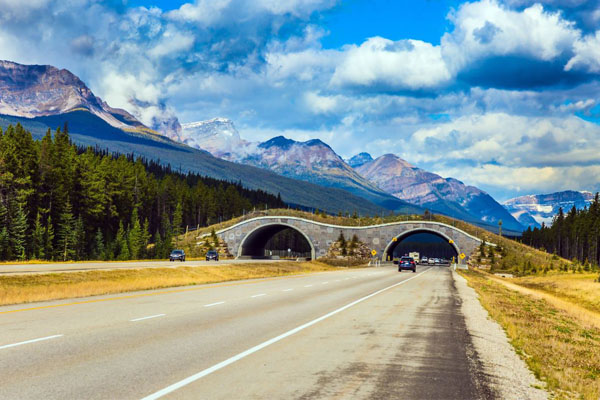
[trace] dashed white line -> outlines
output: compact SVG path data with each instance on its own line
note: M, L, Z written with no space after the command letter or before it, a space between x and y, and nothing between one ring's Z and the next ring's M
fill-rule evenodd
M293 289L289 288L291 289L286 289L282 290L283 292L287 292L295 290Z
M210 307L226 303L223 301L220 302L217 302L204 305L204 307Z
M259 294L251 296L253 298L265 296L267 295L263 293L261 294Z
M329 283L327 280L326 282L322 282L322 284L328 284Z
M425 270L417 275L382 289L358 299L324 315L275 337L246 350L221 362L199 372L164 388L145 397L141 400L155 400L160 398L230 365L273 344L278 342L303 330L335 315L341 312L381 293L406 283L414 279L427 272L429 270Z
M129 322L135 322L150 319L164 316L167 314L156 314L158 315L154 315L138 318L129 320L131 321Z
M55 335L24 341L16 343L0 346L0 350L2 349L14 347L26 344L53 339L56 338L61 337L64 335L60 334L59 335Z
M310 287L314 286L311 284L310 285L306 285L303 287Z

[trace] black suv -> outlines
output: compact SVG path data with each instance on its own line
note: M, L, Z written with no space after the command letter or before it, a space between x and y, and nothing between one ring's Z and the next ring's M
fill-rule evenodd
M206 255L206 261L210 261L212 260L219 261L219 255L217 251L215 250L209 250Z
M185 252L182 250L180 250L176 249L171 252L169 258L171 262L178 260L182 262L186 261L185 260Z

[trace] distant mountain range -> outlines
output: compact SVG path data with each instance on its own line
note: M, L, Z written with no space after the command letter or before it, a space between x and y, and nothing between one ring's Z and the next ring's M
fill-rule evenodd
M438 175L416 167L404 160L393 154L385 154L374 160L363 163L356 168L357 172L387 192L410 203L451 216L469 221L477 221L496 226L501 219L505 230L521 231L522 227L520 223L487 193L473 186L468 186L460 181L453 178L444 178ZM361 153L360 160L367 160L366 153Z
M420 207L421 211L426 208L430 210L472 222L494 227L502 219L504 229L519 232L524 228L509 212L486 193L472 186L467 186L454 178L444 178L415 167L391 153L374 160L370 154L363 152L345 161L327 144L317 139L301 142L279 136L262 143L249 142L242 139L231 121L223 118L218 118L184 125L179 140L195 147L209 151L215 156L239 163L256 166L270 170L282 175L318 184L323 186L341 188L387 208L395 207L395 202L400 201Z
M124 154L133 154L160 161L182 171L190 171L219 179L240 182L248 188L261 189L274 194L280 193L284 202L308 208L318 208L332 212L356 210L363 214L378 214L382 212L389 212L390 208L380 206L346 191L287 178L265 169L231 162L214 157L208 152L196 149L159 134L145 126L126 111L112 108L95 95L81 80L67 70L60 70L51 66L23 65L7 61L0 61L0 126L4 129L11 124L21 123L37 139L42 138L48 128L54 130L68 121L71 139L79 145L96 147ZM398 200L397 204L406 204ZM412 209L417 207L406 205Z
M205 150L217 157L240 164L256 166L290 178L301 180L323 186L342 189L368 200L389 210L418 213L422 213L423 209L403 201L382 190L361 176L342 159L330 146L318 139L300 142L279 136L262 143L245 141L241 138L232 121L224 118L216 118L212 120L183 124L181 132L176 139L193 147Z
M578 210L587 207L594 199L594 194L587 191L573 191L569 190L549 194L527 195L507 200L503 203L507 210L524 226L540 227L542 223L549 225L552 223L553 218L558 212L561 207L566 214L574 205Z

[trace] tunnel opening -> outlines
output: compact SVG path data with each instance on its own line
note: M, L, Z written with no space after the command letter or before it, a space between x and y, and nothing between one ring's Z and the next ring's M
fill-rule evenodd
M455 244L450 242L450 239L441 234L432 231L424 230L413 231L395 238L388 247L386 256L388 261L407 255L414 252L418 252L421 260L424 256L428 259L433 258L443 259L448 261L457 260L459 252Z
M312 259L314 256L314 248L307 237L300 231L290 226L277 224L273 224L259 228L249 234L241 245L241 252L240 257L246 258L263 259L295 259L299 258Z

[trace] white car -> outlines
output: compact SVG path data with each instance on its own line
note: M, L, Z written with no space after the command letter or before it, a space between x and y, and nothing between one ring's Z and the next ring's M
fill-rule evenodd
M419 262L421 264L427 264L428 262L428 258L426 257L422 257Z
M432 265L435 264L435 259L433 258L429 258L428 260L428 264Z

